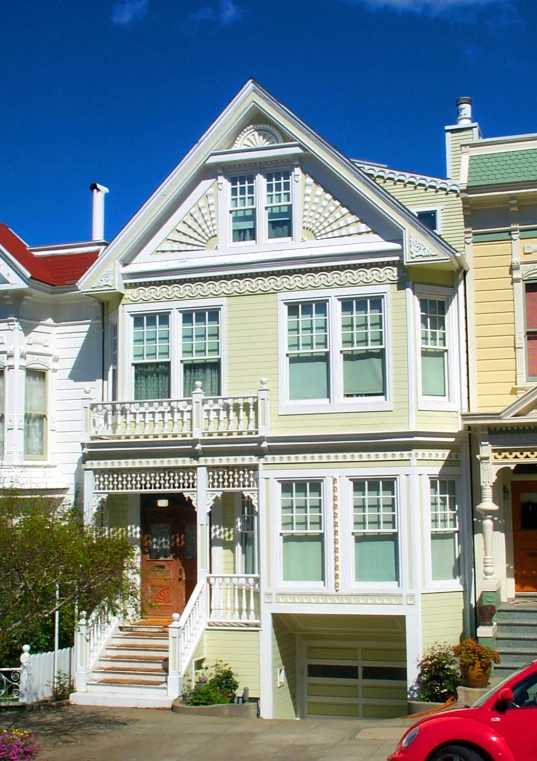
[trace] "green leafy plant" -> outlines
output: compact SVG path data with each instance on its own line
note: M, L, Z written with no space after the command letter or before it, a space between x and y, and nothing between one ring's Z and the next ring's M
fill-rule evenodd
M461 681L457 662L452 647L447 644L434 643L425 653L418 665L417 694L418 699L429 702L444 702L451 697L457 697L457 687Z
M183 692L183 699L186 705L194 706L223 704L233 702L238 685L234 673L227 663L217 661L212 668L206 667L204 668L195 685L188 684Z
M74 686L69 674L59 669L58 671L55 682L50 682L46 685L51 687L51 693L50 702L54 702L67 700L72 692L74 691Z
M467 638L459 644L453 647L453 653L457 658L461 667L466 668L473 666L474 664L478 664L483 668L487 668L492 662L496 663L500 663L500 656L498 652L491 648L482 644L471 638Z

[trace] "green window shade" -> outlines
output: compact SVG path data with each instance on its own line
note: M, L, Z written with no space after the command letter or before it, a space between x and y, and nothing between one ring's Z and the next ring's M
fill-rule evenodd
M441 351L422 349L421 357L422 373L422 394L425 396L437 396L446 397L445 352Z
M356 582L394 582L398 580L397 538L396 534L363 534L355 536L355 566Z
M220 361L188 362L183 362L183 392L185 396L190 396L194 390L196 381L201 381L202 385L201 388L206 396L219 396L221 392L220 377Z
M458 579L459 573L457 539L457 532L444 532L440 533L433 533L431 537L432 573L432 578L436 581Z
M271 239L292 237L291 218L291 206L288 205L284 206L276 206L268 208L268 238Z
M290 400L325 399L329 398L329 363L327 354L304 354L296 356L290 356L289 361L289 372Z
M233 242L255 241L255 209L250 210L240 210L232 212L232 238Z
M169 362L157 362L155 363L145 363L134 366L134 396L135 400L159 399L170 399L170 366Z
M345 352L343 356L344 384L344 397L370 396L384 396L384 352L379 350L374 351L352 352Z
M324 558L323 535L283 535L283 581L309 581L322 582L324 578Z

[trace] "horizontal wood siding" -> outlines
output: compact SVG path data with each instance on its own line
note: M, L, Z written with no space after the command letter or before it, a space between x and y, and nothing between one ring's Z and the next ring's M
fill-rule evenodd
M273 653L272 671L273 685L273 712L274 718L293 719L298 717L296 694L296 641L295 634L288 629L281 617L274 615L273 620L272 645ZM285 670L285 682L282 687L278 687L278 671L282 666Z
M515 399L516 367L514 336L514 305L511 272L512 259L510 242L481 243L474 244L474 286L477 376L478 388L478 411L501 410Z
M239 683L239 693L248 687L251 697L260 697L259 676L259 632L243 630L213 630L207 629L204 636L204 649L205 661L204 666L212 667L217 660L228 664L232 668Z
M422 626L423 646L424 650L437 642L453 644L457 644L463 633L463 615L464 601L462 592L443 592L443 593L422 594Z

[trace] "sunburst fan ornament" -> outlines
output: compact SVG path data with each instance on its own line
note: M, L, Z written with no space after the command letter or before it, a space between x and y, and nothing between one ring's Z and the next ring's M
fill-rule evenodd
M170 234L157 250L156 253L163 253L202 250L206 249L208 241L217 235L217 225L214 190L210 188L207 192L194 206L184 218Z
M303 216L303 228L310 231L316 239L323 239L353 236L371 232L370 228L361 221L322 187L316 183L314 179L306 175L305 184Z

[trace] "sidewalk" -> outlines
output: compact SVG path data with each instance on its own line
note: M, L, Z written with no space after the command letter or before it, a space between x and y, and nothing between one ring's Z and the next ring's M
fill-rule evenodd
M27 729L35 733L42 748L37 761L175 761L181 759L192 761L210 761L214 759L230 759L242 761L265 761L272 759L295 761L384 761L394 749L400 736L413 722L401 719L381 720L310 720L304 721L219 719L194 716L184 717L170 711L65 706L60 709L0 714L0 728Z

